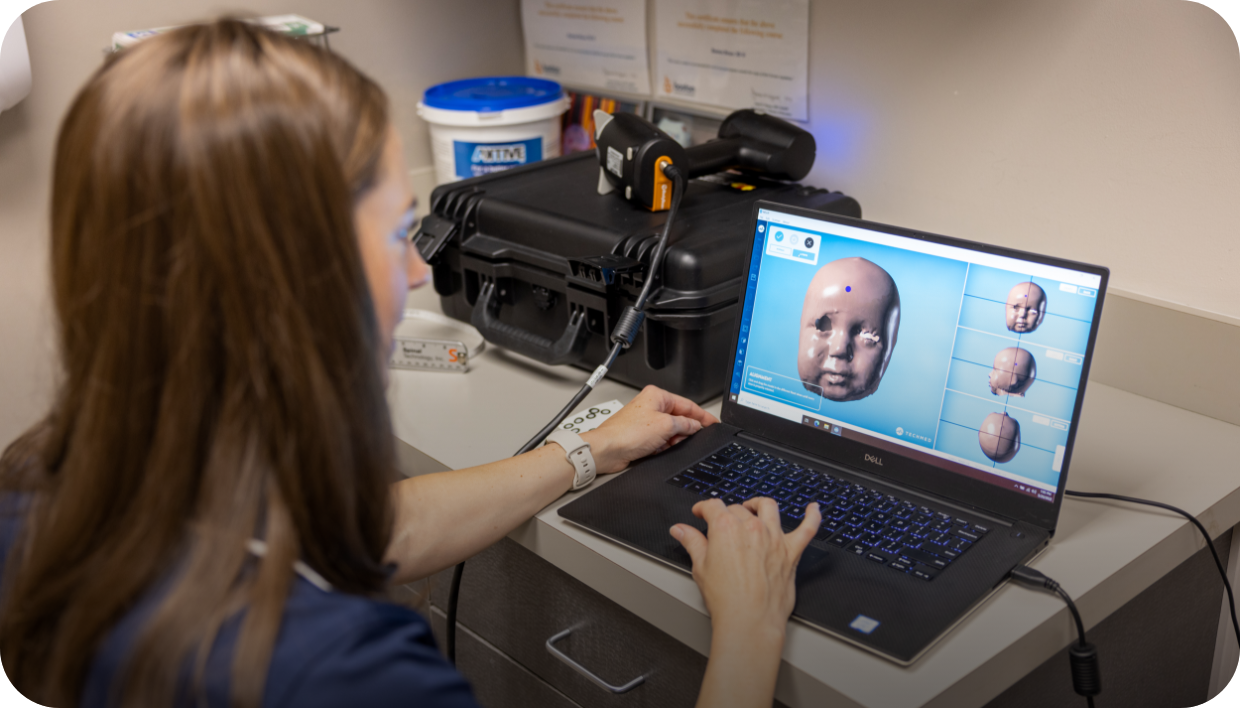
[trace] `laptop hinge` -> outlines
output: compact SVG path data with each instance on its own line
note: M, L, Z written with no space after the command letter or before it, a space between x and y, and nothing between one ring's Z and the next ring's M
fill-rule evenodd
M1010 526L1016 521L991 511L964 505L959 502L927 490L907 485L877 476L867 471L823 458L741 430L737 435L738 438L753 442L789 455L804 458L811 461L815 464L836 469L869 482L895 488L906 494L923 497L937 504L966 512L974 516L978 516L1004 526Z

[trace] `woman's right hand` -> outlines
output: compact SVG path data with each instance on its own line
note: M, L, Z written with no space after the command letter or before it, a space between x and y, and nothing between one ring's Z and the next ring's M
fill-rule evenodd
M670 532L685 548L692 560L693 574L715 624L774 625L782 629L795 604L795 570L802 552L819 529L821 518L817 503L810 503L800 526L785 535L781 527L778 506L773 499L761 497L748 500L742 505L726 506L721 500L711 499L695 504L691 512L707 522L709 538L688 524L676 524Z
M769 498L753 498L740 505L727 506L715 498L694 504L693 514L707 522L709 538L688 524L676 524L669 531L686 549L692 560L693 574L712 618L712 638L710 656L697 706L764 707L772 703L788 618L795 604L795 571L802 552L819 529L821 518L817 503L810 503L800 526L785 535L781 527L777 502Z

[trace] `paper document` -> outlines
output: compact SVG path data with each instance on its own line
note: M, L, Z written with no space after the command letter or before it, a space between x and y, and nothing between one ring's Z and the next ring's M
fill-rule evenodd
M808 119L807 95L809 0L656 0L656 40L655 95L731 108L755 108L780 117L802 121Z
M556 81L576 87L592 87L621 92L647 94L650 90L647 54L645 0L591 0L587 3L556 0L522 0L522 17L526 49L527 74Z

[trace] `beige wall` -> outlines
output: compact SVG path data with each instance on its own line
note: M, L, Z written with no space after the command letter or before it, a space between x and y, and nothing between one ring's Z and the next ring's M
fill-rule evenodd
M812 0L810 63L811 119L821 150L811 181L855 194L871 219L1107 265L1112 271L1111 287L1240 318L1240 55L1233 32L1210 8L1183 0Z
M391 96L395 122L405 136L410 165L425 167L432 163L424 124L416 117L415 106L425 87L452 79L489 74L522 73L524 64L518 0L351 0L347 3L328 0L250 0L227 2L209 0L58 0L33 7L23 15L31 54L33 91L24 102L0 115L0 448L6 445L46 408L53 374L46 258L47 204L50 166L55 130L73 95L100 61L114 31L170 25L229 11L268 15L295 12L343 29L332 37L332 47L381 83Z
M1108 265L1116 289L1240 319L1240 248L1236 225L1240 215L1240 62L1235 38L1218 16L1202 5L1180 0L811 0L810 70L811 122L820 144L817 168L807 181L855 194L872 219ZM228 7L203 0L55 0L25 13L35 84L31 98L0 117L0 446L6 443L45 408L51 373L44 258L46 189L54 129L74 90L97 63L112 31L180 22ZM344 28L332 44L388 88L413 166L431 165L424 129L413 116L413 105L426 85L465 76L523 70L518 0L437 2L405 0L302 1L255 0L231 5L266 14L296 11ZM1214 353L1204 358L1223 371L1236 356L1220 349L1221 340L1179 343ZM1137 315L1119 340L1112 339L1111 356L1143 342Z

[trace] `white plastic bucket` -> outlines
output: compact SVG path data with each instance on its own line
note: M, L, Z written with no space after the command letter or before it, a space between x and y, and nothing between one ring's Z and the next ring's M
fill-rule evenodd
M556 82L524 77L494 77L451 82L431 87L418 105L418 113L430 126L433 159L439 184L507 169L560 155L561 116L571 103Z

